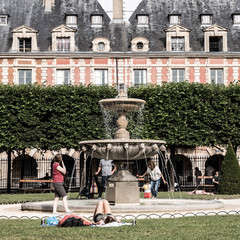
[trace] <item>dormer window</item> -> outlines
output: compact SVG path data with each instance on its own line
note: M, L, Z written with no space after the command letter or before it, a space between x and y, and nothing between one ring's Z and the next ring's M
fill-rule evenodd
M132 51L137 52L144 52L149 51L149 40L145 38L141 37L138 37L134 38L131 42L131 47Z
M6 15L0 15L0 25L7 25L8 23L8 16Z
M176 25L180 24L180 15L170 15L169 18L170 25Z
M238 14L234 14L233 17L233 24L238 25L240 25L240 13Z
M149 16L147 15L138 15L137 18L137 22L138 26L148 26L149 22Z
M140 50L143 49L144 45L143 42L139 42L135 45L138 47L136 48Z
M170 26L170 27L164 31L166 31L166 50L169 51L190 51L189 36L190 30L182 26L178 25Z
M31 52L32 48L32 39L30 38L19 38L19 52Z
M92 15L91 18L91 23L92 27L102 27L103 21L103 16L101 15Z
M76 27L77 25L77 16L75 15L67 15L66 18L66 25L72 27Z
M103 42L99 42L98 45L98 51L101 52L105 50L105 43Z
M38 51L37 42L37 31L29 27L23 25L13 30L13 34L12 51L25 52L29 52Z
M52 51L66 52L70 51L72 52L76 50L75 43L75 35L76 29L71 28L65 25L60 25L52 30Z
M208 14L205 14L201 15L201 25L212 25L212 15Z
M95 52L109 52L110 50L110 43L108 39L104 38L95 38L92 42L92 50Z
M221 51L225 52L228 50L227 45L227 29L223 27L217 25L213 25L203 30L204 32L204 48L206 52L221 52Z

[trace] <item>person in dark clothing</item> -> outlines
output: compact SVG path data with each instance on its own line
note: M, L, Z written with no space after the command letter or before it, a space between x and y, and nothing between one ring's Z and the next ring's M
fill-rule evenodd
M214 176L213 177L214 190L216 194L218 192L219 180L219 173L220 172L216 171Z
M200 185L201 179L197 177L202 176L202 172L200 171L198 167L195 167L195 171L196 183L198 187L199 183Z

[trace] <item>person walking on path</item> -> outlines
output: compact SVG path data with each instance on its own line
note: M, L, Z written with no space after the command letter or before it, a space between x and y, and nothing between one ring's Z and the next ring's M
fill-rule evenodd
M64 186L64 176L66 173L66 168L62 159L62 155L58 154L54 157L54 161L52 169L53 183L55 195L53 206L53 214L57 214L57 208L59 200L59 198L62 198L63 202L63 207L64 205L65 212L70 213L71 211L68 207L67 199L67 195Z
M167 184L167 183L164 178L158 166L156 165L155 164L153 160L149 160L147 166L147 171L141 176L138 177L143 177L147 174L149 174L151 179L151 188L152 198L157 198L158 191L160 184L161 177L162 179L165 184Z
M102 177L100 186L99 184L98 193L98 198L102 198L102 193L105 192L105 188L107 181L112 174L116 171L116 166L114 165L112 160L109 160L101 159L99 165L97 172L95 173L96 177L100 172L101 170L102 174L101 173Z

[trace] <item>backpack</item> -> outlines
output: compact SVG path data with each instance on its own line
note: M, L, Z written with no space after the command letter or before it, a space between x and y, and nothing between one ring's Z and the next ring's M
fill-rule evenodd
M59 221L55 216L51 217L47 217L42 219L41 221L41 225L44 226L54 226L58 225Z
M89 226L93 223L92 222L75 215L66 215L64 218L59 221L58 226L61 227L70 227Z

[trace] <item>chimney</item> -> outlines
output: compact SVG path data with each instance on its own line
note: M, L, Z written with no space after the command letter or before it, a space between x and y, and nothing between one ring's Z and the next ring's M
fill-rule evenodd
M43 5L45 9L46 14L47 13L50 13L51 12L53 7L54 7L55 3L55 0L43 0Z
M116 23L122 23L123 21L123 0L113 0L113 22Z

